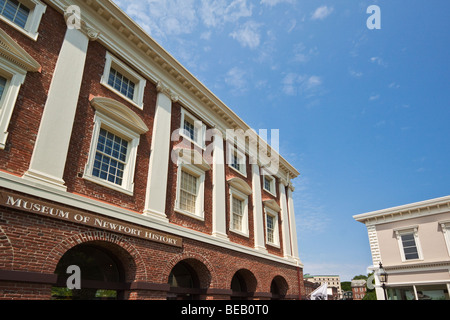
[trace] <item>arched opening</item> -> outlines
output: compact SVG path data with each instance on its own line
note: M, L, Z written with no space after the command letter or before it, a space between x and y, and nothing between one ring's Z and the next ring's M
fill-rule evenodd
M56 267L55 272L58 276L58 280L57 285L52 288L52 299L87 300L112 300L123 299L124 291L126 289L125 282L125 272L121 262L110 250L98 243L93 242L75 246L64 254ZM81 288L70 289L67 283L74 284L78 282ZM70 266L77 266L79 271L78 275L69 269ZM80 278L78 280L74 277Z
M288 285L286 281L283 277L279 276L277 276L272 280L271 284L270 291L272 295L272 300L279 300L283 299L286 295L288 289Z
M206 267L201 262L194 259L186 259L176 264L172 269L169 275L168 282L170 286L170 290L168 294L168 300L199 300L206 293L206 289L209 287L210 275Z
M245 269L241 269L235 273L231 281L231 288L232 292L231 299L234 300L246 300L252 297L256 289L256 279L250 271Z

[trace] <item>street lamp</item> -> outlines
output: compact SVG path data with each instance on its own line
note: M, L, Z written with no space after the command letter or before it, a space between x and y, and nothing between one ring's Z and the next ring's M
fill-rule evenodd
M379 266L378 275L379 279L382 284L383 291L384 293L384 297L386 301L387 299L386 292L387 274L384 268L383 267L381 262L380 261Z

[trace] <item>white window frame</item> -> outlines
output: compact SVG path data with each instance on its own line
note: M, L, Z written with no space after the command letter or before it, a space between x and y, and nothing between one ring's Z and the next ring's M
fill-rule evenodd
M129 67L124 63L109 52L106 52L106 60L104 70L101 79L100 83L107 88L117 94L124 99L136 107L142 110L143 108L144 91L146 84L146 80L136 72ZM117 71L121 73L131 81L133 81L135 85L135 90L133 95L133 99L131 99L117 90L108 83L111 68L113 68Z
M263 176L262 183L263 181L263 190L264 190L269 193L276 197L277 196L276 185L276 178L270 175L264 173ZM270 190L265 187L265 180L266 178L270 180Z
M42 17L46 10L47 6L39 0L16 0L26 6L30 11L27 21L24 28L11 21L4 16L0 15L0 19L6 23L19 31L24 34L28 37L35 41L37 40L39 35L38 31L39 27Z
M175 206L174 210L177 212L195 219L199 220L204 221L204 197L205 175L205 171L194 164L183 163L183 160L178 160L177 176L176 197ZM180 198L181 188L181 180L182 170L196 177L197 179L197 194L195 206L195 213L190 212L182 209L180 205L181 197Z
M87 164L85 168L83 178L87 180L103 186L126 194L132 196L134 188L134 179L137 151L140 139L140 135L120 123L97 111L94 120L94 126L88 160ZM128 141L128 146L125 166L123 176L122 185L116 184L92 175L95 159L100 129L104 129Z
M8 136L8 128L12 115L17 99L21 86L24 82L27 72L27 71L18 66L2 57L0 57L0 75L7 80L3 94L0 101L0 149L5 149Z
M412 226L408 227L395 229L394 230L398 243L400 253L402 262L406 262L417 261L423 260L423 256L419 239L418 232L418 226ZM418 259L406 259L403 245L401 236L403 235L407 235L408 234L413 234L417 251L418 255Z
M266 206L264 208L265 217L264 215L265 226L266 244L272 246L279 248L280 248L279 227L279 223L278 212ZM268 238L268 237L267 214L274 218L274 221L273 242L270 242Z
M231 141L227 141L226 155L227 157L227 163L230 168L245 177L247 177L246 162L246 157L245 153L241 151L238 147L235 147L233 143ZM238 160L239 166L239 170L236 168L232 166L233 162L233 156L236 156Z
M233 232L246 237L249 237L248 216L248 196L234 187L230 186L229 191L230 198L229 201L229 213L230 211L229 220L229 229ZM233 219L233 197L243 202L243 213L242 217L241 230L234 228Z
M200 120L194 116L185 109L181 107L181 118L179 134L184 138L185 138L193 143L197 146L204 150L206 147L206 125ZM197 131L197 142L193 139L191 139L190 135L186 133L184 127L184 123L185 119L188 120L194 124L194 127Z
M443 231L444 238L447 248L449 256L450 256L450 221L441 221L439 223L441 227L442 233Z

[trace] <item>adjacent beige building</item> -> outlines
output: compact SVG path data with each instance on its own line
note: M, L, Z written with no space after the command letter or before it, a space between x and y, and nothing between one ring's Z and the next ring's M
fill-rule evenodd
M375 276L375 284L378 300L384 300L386 295L388 300L449 300L450 280L450 196L443 197L353 216L354 219L366 225L368 233L373 262L372 269L378 274L380 262L387 274L387 279L384 292L379 276Z

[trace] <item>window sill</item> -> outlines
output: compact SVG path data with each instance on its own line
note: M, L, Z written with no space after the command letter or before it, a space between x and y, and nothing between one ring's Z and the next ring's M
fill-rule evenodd
M231 165L229 163L228 166L230 168L244 177L247 178L247 174L245 171L245 173L241 171L238 170Z
M28 31L2 16L0 16L0 20L4 22L10 26L17 30L26 36L34 41L37 41L39 34L37 31L36 33Z
M143 103L138 103L122 94L122 93L115 89L113 87L106 83L102 81L101 84L109 90L116 94L123 99L134 106L141 110L143 110Z
M92 177L94 176L83 175L83 179L108 188L125 194L129 196L133 196L134 194L135 193L131 190L126 189L117 185L115 185L106 181Z
M182 214L200 221L204 221L204 216L197 215L181 209L179 208L175 208L174 211L180 214Z
M239 230L229 228L231 229L229 231L244 237L249 238L249 234L248 232L244 232Z

